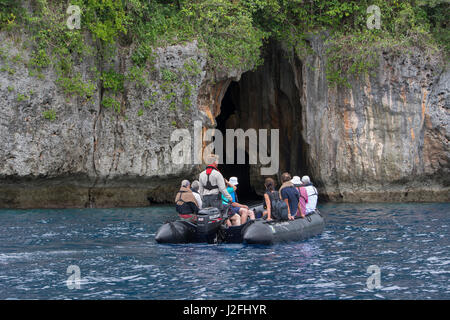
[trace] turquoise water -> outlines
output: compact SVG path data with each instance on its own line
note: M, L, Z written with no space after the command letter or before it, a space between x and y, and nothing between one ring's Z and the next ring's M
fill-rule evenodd
M444 204L326 204L321 206L321 211L329 215L324 233L306 241L265 247L265 246L189 244L181 245L160 245L154 242L155 231L166 221L176 217L173 208L168 206L126 209L0 210L0 299L266 299L450 299L450 244L448 239L450 222L450 203ZM78 266L80 271L80 288L69 289L67 268L72 265ZM366 282L371 274L366 271L371 264L379 267L380 288L368 289Z

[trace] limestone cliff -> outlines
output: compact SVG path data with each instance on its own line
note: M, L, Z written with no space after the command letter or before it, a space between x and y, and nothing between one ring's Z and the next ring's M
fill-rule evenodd
M426 55L417 49L399 56L387 51L379 54L379 65L374 75L350 79L350 88L343 86L329 86L325 70L326 62L324 42L315 37L311 42L314 53L303 59L298 58L278 45L271 44L266 51L265 64L254 72L244 73L239 83L230 90L237 112L228 121L227 127L258 128L280 128L280 172L287 171L297 175L309 174L320 188L321 194L332 201L450 201L450 151L449 82L450 72L437 55ZM257 165L250 176L257 190L261 191L263 178L257 175Z
M173 129L190 126L195 119L203 119L197 107L197 96L205 75L203 68L206 61L194 42L186 45L157 49L155 67L148 75L149 86L142 87L125 81L124 90L120 97L122 112L117 112L101 104L104 93L98 83L90 101L66 95L55 82L56 76L48 69L42 79L30 75L24 64L14 65L14 73L2 72L0 78L0 134L2 138L0 152L0 207L66 207L145 206L151 201L172 201L172 192L182 176L192 177L197 167L173 165L171 161L171 148L170 135ZM119 48L120 54L114 63L116 71L123 74L127 73L131 65L129 48ZM97 61L87 60L77 68L85 81L95 78L90 69ZM2 34L3 47L8 49L7 56L14 56L20 46ZM187 75L184 69L185 64L193 62L199 67L199 72ZM163 80L162 70L167 70L178 77L176 82ZM46 119L42 113L52 109L55 113L55 120ZM181 80L189 86L189 97L181 84ZM190 103L182 103L182 98L187 98ZM2 60L2 66L9 62ZM23 59L28 59L25 51Z
M302 59L290 55L280 45L272 44L265 49L265 64L254 71L237 70L232 74L211 74L207 72L206 60L195 42L157 49L155 68L148 73L149 87L142 87L125 81L120 103L122 108L120 113L103 106L101 102L105 94L98 83L90 100L67 96L56 83L53 72L48 69L41 80L28 74L27 68L18 64L13 72L1 71L0 79L0 207L73 207L144 206L151 202L172 201L181 178L193 178L200 169L198 165L175 165L170 161L174 143L169 140L174 128L193 128L193 121L201 120L204 128L215 126L215 118L220 114L224 95L229 89L236 107L235 115L227 121L230 127L280 129L280 172L287 170L297 175L310 174L324 198L339 201L450 201L449 158L449 69L442 66L439 59L423 55L418 49L411 54L395 56L387 52L380 55L379 67L374 76L351 79L351 88L333 87L326 82L324 49L321 40L311 41L314 53ZM129 48L121 47L114 63L117 72L126 73L131 67ZM84 80L94 79L90 68L97 61L87 60L77 67ZM19 45L1 33L1 45L13 56ZM258 175L257 166L251 166L251 184L260 192L263 178ZM178 77L169 86L162 73L166 69ZM199 72L186 73L184 66L194 60ZM46 119L42 113L51 109L55 111L55 120ZM189 85L188 97L182 83ZM0 60L0 67L8 62Z
M313 42L316 55L309 57L303 67L303 81L304 95L302 99L305 129L302 133L310 151L308 159L312 173L323 186L323 191L333 200L356 201L450 201L450 152L449 81L450 71L436 56L426 55L417 48L400 55L384 52L379 55L379 65L373 76L351 79L351 88L329 88L324 78L323 55L323 48L318 41ZM312 70L307 64L317 68Z

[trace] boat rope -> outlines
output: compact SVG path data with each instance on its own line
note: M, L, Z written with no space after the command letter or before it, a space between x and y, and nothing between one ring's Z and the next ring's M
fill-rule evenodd
M319 210L317 209L314 211L317 212L319 215L320 216L323 218L323 217Z

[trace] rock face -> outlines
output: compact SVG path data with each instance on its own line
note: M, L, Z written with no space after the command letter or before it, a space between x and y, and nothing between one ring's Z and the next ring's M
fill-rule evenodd
M360 79L351 79L351 89L327 88L323 63L323 48L317 40L313 45L317 55L308 57L303 69L303 85L305 94L302 99L305 129L302 133L310 149L308 162L313 175L323 186L323 191L332 200L357 201L450 201L450 155L449 142L450 130L449 101L449 68L443 69L438 59L426 56L417 49L409 54L398 56L386 52L379 56L379 66L374 75ZM306 68L307 64L317 69Z
M25 64L16 64L12 73L2 72L0 78L0 134L2 138L0 152L0 207L98 207L121 206L147 206L149 202L172 201L174 191L178 186L180 177L192 177L198 170L197 166L187 165L173 165L171 155L173 144L170 140L171 132L177 128L190 127L195 120L202 120L204 116L198 111L197 100L199 88L205 77L204 66L206 60L194 42L183 46L174 46L157 50L155 68L148 76L149 87L141 87L124 81L124 92L119 95L122 110L119 114L110 108L106 108L100 103L106 94L97 82L93 97L88 101L67 96L55 82L56 76L49 69L42 79L30 76ZM122 48L114 65L118 73L126 74L131 67L130 50ZM95 78L89 70L97 62L89 60L77 67L85 81ZM14 56L18 51L12 40L2 35L3 48L9 48L7 56ZM186 74L185 63L196 64L200 72ZM169 71L177 76L177 81L167 81L163 79L163 70ZM53 121L44 118L43 112L51 109L55 111L56 117ZM2 66L11 65L10 61L2 60ZM186 96L186 82L190 89L190 95ZM189 102L182 103L182 98L187 98Z
M217 75L207 74L205 56L194 43L157 49L155 68L148 73L149 86L143 87L125 81L123 92L119 95L122 111L118 113L100 103L108 95L98 82L90 101L67 96L56 83L56 75L50 70L45 71L43 80L30 75L24 65L16 64L13 72L1 71L0 79L0 207L86 207L145 206L152 202L172 201L181 179L194 177L202 167L196 164L176 165L172 162L172 151L176 142L170 140L171 133L179 127L194 131L194 121L200 120L204 129L215 126L215 118L223 111L222 100L228 89L236 108L235 114L227 120L229 128L280 129L280 172L287 171L298 175L309 174L325 198L337 201L450 201L449 94L450 69L439 67L439 62L416 52L410 55L396 56L386 53L380 56L380 64L375 76L351 80L351 89L329 87L326 80L324 49L321 41L315 39L312 44L315 53L303 59L291 57L279 44L271 44L266 49L265 64L254 71ZM120 48L115 64L116 72L127 74L131 69L130 48ZM84 80L95 79L90 69L97 61L87 59L77 68ZM251 167L251 184L260 192L264 177L259 176L258 164ZM19 46L0 33L1 46L13 57ZM53 121L45 118L42 113L51 109L55 111L56 117ZM198 72L185 72L188 63L198 66ZM176 81L168 81L163 74L168 71L176 76ZM12 65L3 59L0 66Z
M287 171L300 176L309 174L323 196L334 201L450 201L450 149L449 82L450 70L441 66L437 58L426 56L417 50L408 55L396 56L387 52L381 55L376 75L350 79L351 88L328 86L325 72L326 58L322 41L314 38L311 42L314 52L302 61L277 45L273 44L267 48L265 64L255 71L243 74L240 82L230 90L237 112L228 122L227 127L258 128L280 128L280 172ZM261 192L262 180L255 165L251 179L257 188Z

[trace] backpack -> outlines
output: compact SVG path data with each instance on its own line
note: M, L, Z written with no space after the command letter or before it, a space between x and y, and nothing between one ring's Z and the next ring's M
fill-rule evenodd
M271 215L274 220L288 220L288 209L287 205L280 197L278 192L276 191L271 191L273 192L268 192L268 194L271 204Z

